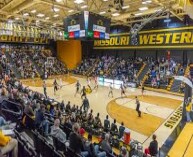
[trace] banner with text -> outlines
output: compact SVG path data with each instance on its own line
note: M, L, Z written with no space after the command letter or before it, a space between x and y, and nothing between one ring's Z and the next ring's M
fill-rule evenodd
M27 43L42 44L49 44L49 39L43 38L36 38L22 37L17 37L9 35L0 35L0 42L11 42L15 43L13 42L18 43Z
M131 36L129 33L119 34L111 34L109 40L95 40L94 43L94 49L145 49L145 48L149 49L166 48L171 48L169 49L176 48L193 48L193 27L183 27L179 28L175 28L158 30L140 31L137 37L137 45L133 45L132 43Z

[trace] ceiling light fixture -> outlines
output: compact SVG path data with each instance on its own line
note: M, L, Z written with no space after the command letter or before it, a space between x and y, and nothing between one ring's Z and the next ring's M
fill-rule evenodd
M47 17L44 19L48 20L51 18Z
M131 6L128 5L127 6L123 6L122 9L127 9Z
M31 13L36 13L36 10L32 10Z
M148 7L142 7L138 9L141 11L148 10Z
M117 13L113 13L112 16L119 16L121 14Z
M84 5L80 7L83 9L89 7L86 5Z
M102 0L106 2L107 1L109 0Z
M37 14L38 17L44 17L45 15L41 13Z
M52 10L53 11L55 12L59 12L61 10L58 8L53 7Z
M69 10L68 12L70 13L74 11L75 10Z
M152 0L146 0L148 1L143 1L142 4L145 4L152 3Z
M143 15L142 14L142 13L136 13L135 16Z
M103 11L99 13L101 15L106 13L107 12Z
M60 15L56 14L52 17L58 17Z
M29 16L29 13L24 13L23 16Z
M63 0L56 0L56 2L61 2Z
M74 3L79 4L83 3L85 1L83 0L75 0Z

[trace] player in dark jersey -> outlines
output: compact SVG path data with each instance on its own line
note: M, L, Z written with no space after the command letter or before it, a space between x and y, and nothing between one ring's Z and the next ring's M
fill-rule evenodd
M46 82L44 81L43 81L43 88L45 97L47 98L47 93L46 88L47 90L46 86Z
M122 83L120 87L121 91L121 96L122 98L124 94L126 97L125 91L125 89Z
M74 96L76 97L76 94L81 92L79 91L81 86L81 85L78 80L75 86L76 86L76 92Z
M139 100L138 100L137 96L135 97L136 101L136 110L138 114L138 117L141 117L140 104Z
M59 86L55 78L53 85L54 85L54 94L55 96L55 92L58 90L58 86Z
M113 91L112 82L109 86L109 90L108 97L111 95L113 98Z
M82 93L81 98L84 99L82 98L86 96L86 89L84 85L81 92Z

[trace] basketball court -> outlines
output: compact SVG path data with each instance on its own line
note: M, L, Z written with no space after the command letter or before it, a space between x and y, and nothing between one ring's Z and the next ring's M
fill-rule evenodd
M93 109L95 117L97 113L100 113L102 123L108 113L110 116L110 120L112 123L114 118L118 121L118 127L122 121L126 127L130 129L132 138L137 140L140 142L145 144L147 139L152 137L150 136L155 133L156 130L162 129L162 125L175 111L182 103L183 98L181 97L167 94L150 91L145 91L144 96L141 96L141 90L133 88L128 88L126 93L127 97L121 97L120 89L114 89L113 92L114 98L108 97L109 87L99 86L97 91L93 90L91 94L87 94L90 104L90 109ZM86 78L83 78L67 75L64 76L59 76L51 78L46 80L47 88L47 93L49 97L55 99L60 102L64 99L64 102L70 101L72 106L74 104L80 106L82 105L81 95L79 93L75 98L74 96L76 89L75 84L78 79L82 86L87 86ZM39 78L34 80L28 80L22 81L24 85L28 86L35 91L43 93L42 82ZM140 119L137 115L137 113L135 110L136 106L135 101L135 96L138 96L139 100L141 104L140 110L142 111L142 116ZM53 84L55 78L58 83L62 80L61 88L54 94ZM159 137L165 134L161 134L158 137L158 142L160 145L167 139ZM94 79L91 82L91 88L94 89Z

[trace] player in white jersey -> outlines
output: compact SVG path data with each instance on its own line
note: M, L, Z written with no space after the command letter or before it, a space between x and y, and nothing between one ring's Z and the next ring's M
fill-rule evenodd
M108 98L110 95L113 97L113 90L112 83L110 83L109 88Z

